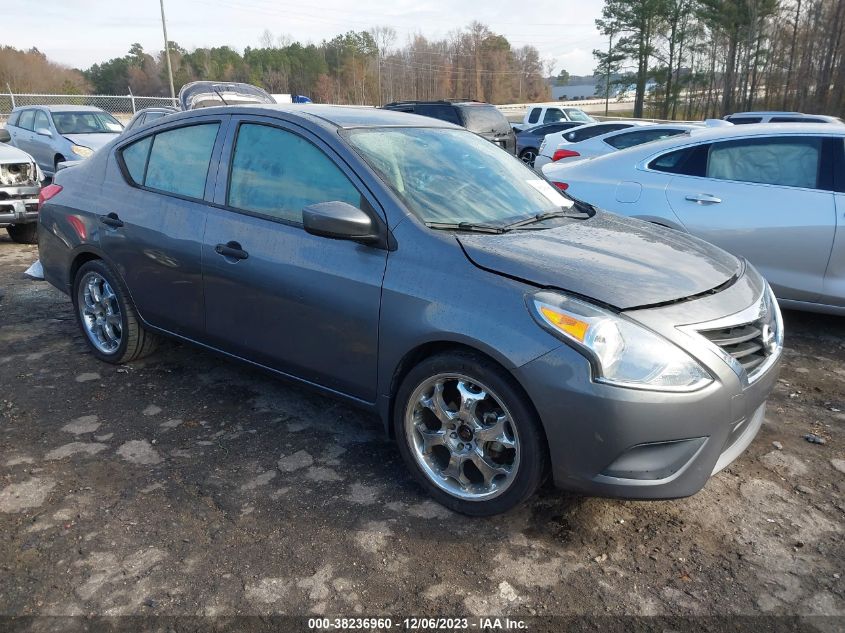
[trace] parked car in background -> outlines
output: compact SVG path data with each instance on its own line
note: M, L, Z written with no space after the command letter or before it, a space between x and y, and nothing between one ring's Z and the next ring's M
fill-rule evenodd
M668 138L686 133L699 126L692 124L656 124L609 132L580 141L560 144L551 157L553 163L562 162L572 162L595 157L625 149L653 141ZM550 150L547 145L546 152Z
M6 126L11 136L11 144L31 155L46 176L53 176L58 169L58 163L84 160L122 132L123 126L115 117L99 108L91 106L54 105L50 106L21 106L13 109Z
M534 165L535 169L539 170L546 164L554 161L557 150L564 146L585 141L600 136L636 127L652 126L652 123L640 121L612 121L586 124L567 131L547 135L540 147ZM558 161L562 155L558 154Z
M517 155L526 164L533 167L535 158L546 135L567 130L584 124L572 121L558 121L558 122L543 124L532 126L516 131L516 149Z
M151 107L142 109L137 111L126 125L124 130L124 134L133 129L154 121L168 115L179 111L177 107L160 106L158 107Z
M693 234L748 260L768 279L782 304L793 308L845 314L845 223L836 219L845 216L845 126L818 124L787 124L779 125L749 125L691 130L688 134L569 165L556 163L545 167L543 173L572 196L610 211L639 218Z
M583 123L591 123L596 121L579 108L553 105L538 105L529 107L523 119L523 125L535 125L543 123L550 123L558 121L571 121Z
M728 121L736 125L762 123L822 123L843 124L842 119L833 116L823 115L810 115L797 112L767 111L762 111L754 112L751 111L732 114L724 117L724 120Z
M532 495L549 472L558 486L591 494L641 498L673 498L693 494L748 446L760 427L783 345L779 309L765 281L751 265L692 236L603 212L567 198L525 166L468 130L430 118L374 109L308 105L212 108L170 115L117 140L84 163L62 171L44 192L39 225L39 250L46 280L71 296L83 337L97 359L121 364L151 353L159 333L192 341L380 413L410 471L436 500L470 516L502 513Z
M383 109L422 115L462 126L499 146L512 154L516 154L516 141L515 134L509 123L502 113L493 105L486 103L474 101L411 101L395 102L384 105Z
M0 227L5 228L13 242L32 244L37 243L38 197L43 176L34 159L24 152L8 144L11 138L8 130L0 129Z

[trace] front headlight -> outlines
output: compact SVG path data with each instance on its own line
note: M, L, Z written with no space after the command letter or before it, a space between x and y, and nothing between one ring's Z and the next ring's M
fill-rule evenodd
M74 154L83 158L91 156L95 151L87 147L76 145L72 145L71 150Z
M554 292L542 291L528 297L529 308L539 324L587 356L594 367L597 381L633 388L668 391L693 391L712 383L712 377L700 364L675 344L631 320L587 302Z

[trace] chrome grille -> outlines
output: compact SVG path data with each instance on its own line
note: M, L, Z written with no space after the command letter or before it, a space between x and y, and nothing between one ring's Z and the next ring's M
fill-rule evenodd
M740 376L744 376L748 383L752 382L777 359L781 352L783 339L782 323L777 303L769 288L757 303L739 314L713 322L701 324L696 327L697 332L718 349L721 354Z
M701 334L737 361L749 375L758 367L764 363L768 355L765 344L763 331L766 326L761 321L757 321L729 328L701 331Z

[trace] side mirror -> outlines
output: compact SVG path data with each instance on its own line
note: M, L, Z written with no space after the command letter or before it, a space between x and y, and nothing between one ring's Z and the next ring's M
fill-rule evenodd
M360 209L348 203L340 201L332 201L307 206L303 208L303 225L306 232L314 235L337 239L367 242L374 242L380 239L378 233L370 216Z
M11 141L11 136L8 130L4 128L5 129L0 129L0 143L7 143Z
M51 138L53 135L51 131L47 128L39 128L35 130L37 135L49 137Z

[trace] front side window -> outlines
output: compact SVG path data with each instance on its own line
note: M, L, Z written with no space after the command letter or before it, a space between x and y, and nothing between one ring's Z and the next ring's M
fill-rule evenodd
M168 130L139 140L121 150L122 160L131 179L137 184L168 193L195 198L203 198L212 152L219 128L219 122L189 126Z
M34 130L34 114L35 114L33 110L24 110L20 116L19 127L29 130Z
M328 201L343 201L360 208L362 204L360 193L335 163L320 149L302 137L282 129L256 124L242 124L239 129L232 161L227 204L231 207L301 224L303 207Z
M40 111L36 111L34 122L34 130L50 130L50 125L47 116L44 112L39 110Z
M760 138L714 143L710 151L707 167L707 177L716 179L807 188L817 188L822 144L822 139L815 137L776 137L772 138Z
M123 129L122 124L109 114L105 112L81 111L77 112L53 112L54 123L59 134L116 133L120 133Z
M586 122L585 123L593 121L594 120L581 110L576 108L572 108L570 109L566 109L565 111L570 121Z
M541 111L541 108L533 108L529 116L528 123L538 123Z
M553 122L558 121L565 118L564 114L560 109L556 108L548 108L544 116L544 122Z
M463 130L426 128L373 128L350 130L344 133L350 144L404 203L410 212L424 222L458 224L463 222L501 225L543 213L570 207L573 203L521 162L479 136Z
M665 128L660 126L653 129L638 130L621 133L604 139L606 143L617 149L623 149L662 139L682 134L687 130L675 128Z

